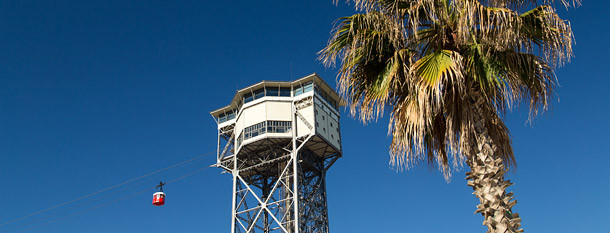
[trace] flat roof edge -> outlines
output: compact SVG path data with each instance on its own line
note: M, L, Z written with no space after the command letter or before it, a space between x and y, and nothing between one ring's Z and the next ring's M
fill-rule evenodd
M264 80L244 88L237 90L229 104L225 106L209 112L213 116L217 115L228 110L232 108L235 101L239 94L247 91L259 86L266 84L287 84L292 86L296 83L300 83L304 81L308 81L310 79L314 80L316 79L320 80L322 84L328 87L328 89L332 91L330 94L334 95L338 100L337 102L340 104L345 102L343 100L340 96L334 89L332 86L331 86L322 78L315 72L295 80L289 81L278 81Z

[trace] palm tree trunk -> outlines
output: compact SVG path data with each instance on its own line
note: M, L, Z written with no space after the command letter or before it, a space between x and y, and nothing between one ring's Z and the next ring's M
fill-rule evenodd
M482 98L476 98L475 103L471 105L474 114L476 138L472 144L473 148L467 162L472 171L466 173L469 187L470 185L474 190L473 194L479 198L480 202L475 213L481 213L485 218L483 222L488 228L488 233L511 233L522 232L520 221L519 214L512 212L512 208L517 202L514 198L512 192L506 194L506 188L512 185L509 180L504 180L504 175L507 170L502 163L502 159L496 155L497 147L490 136L489 136L482 107Z

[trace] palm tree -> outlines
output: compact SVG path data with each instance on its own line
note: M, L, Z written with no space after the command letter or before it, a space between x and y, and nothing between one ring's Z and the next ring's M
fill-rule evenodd
M390 149L391 164L401 169L423 162L439 167L447 179L465 162L470 168L465 177L480 201L476 213L481 213L489 232L522 232L519 215L511 211L516 202L511 193L506 193L506 188L513 184L504 178L505 171L516 166L509 132L502 120L506 111L522 103L529 105L530 118L547 109L556 83L554 69L568 61L572 55L572 32L569 22L561 19L555 11L553 0L545 0L541 6L534 0L354 0L355 8L362 12L339 20L326 47L320 53L320 58L326 66L334 66L337 59L341 60L338 77L339 92L348 100L351 113L365 123L379 118L386 108L391 109L389 127L392 138ZM578 0L571 1L561 0L561 4L567 7L579 4Z

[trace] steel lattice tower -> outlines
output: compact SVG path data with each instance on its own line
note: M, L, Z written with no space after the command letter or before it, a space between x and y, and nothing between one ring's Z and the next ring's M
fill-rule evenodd
M264 81L238 91L230 104L210 113L218 122L218 143L217 166L232 174L233 184L231 233L268 232L299 233L328 233L329 227L325 177L327 171L336 160L342 156L338 109L341 102L336 92L315 73L292 82L276 82Z

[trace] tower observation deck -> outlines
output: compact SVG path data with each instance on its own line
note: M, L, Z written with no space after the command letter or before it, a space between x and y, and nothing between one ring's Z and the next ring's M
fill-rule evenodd
M263 81L237 91L229 105L211 112L218 125L217 166L233 176L231 233L268 232L297 233L328 233L329 228L325 177L327 171L338 158L342 156L339 117L339 108L343 103L337 93L315 73L291 82Z

